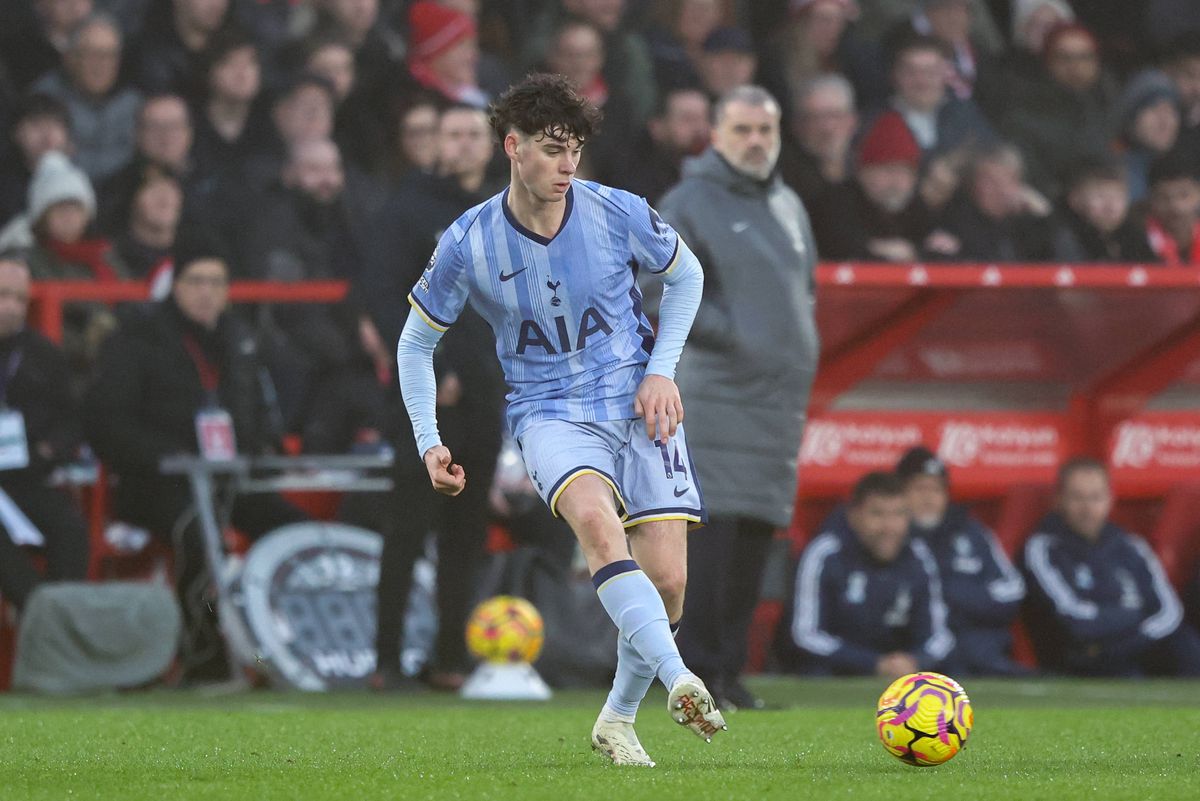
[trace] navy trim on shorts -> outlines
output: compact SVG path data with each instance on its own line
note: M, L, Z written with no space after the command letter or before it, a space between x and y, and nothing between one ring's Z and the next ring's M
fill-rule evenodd
M593 471L603 476L611 482L614 487L620 487L619 483L609 474L605 471L591 465L582 464L571 468L563 473L552 486L545 496L545 501L548 505L565 481L572 476L584 470L588 470Z
M703 509L698 509L682 507L668 507L645 510L628 516L624 523L628 525L635 522L640 518L650 516L666 514L688 514L694 516L700 517L706 521L706 515Z

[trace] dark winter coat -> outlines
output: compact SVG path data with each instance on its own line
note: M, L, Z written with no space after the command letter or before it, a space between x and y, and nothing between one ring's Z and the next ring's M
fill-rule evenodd
M1048 196L1057 196L1068 171L1082 158L1104 156L1109 150L1111 129L1110 116L1111 96L1104 81L1088 93L1075 92L1059 85L1043 75L1038 80L1027 83L1025 91L1003 108L998 126L1001 134L1019 147L1026 160L1026 176L1031 184Z
M740 174L712 149L703 155L685 162L683 181L665 195L660 205L661 213L698 257L706 275L703 299L681 359L676 378L684 402L687 436L710 515L743 516L784 527L792 518L797 487L798 454L819 353L813 271L818 257L807 214L797 195L776 176L760 182Z
M954 637L947 625L947 608L943 599L938 568L927 546L921 540L911 539L894 561L882 564L864 548L843 514L835 514L805 549L799 561L790 626L793 643L805 653L809 665L822 672L856 675L872 675L881 656L896 651L912 654L922 669L931 669L947 657L954 645Z
M889 212L872 202L856 181L833 186L823 195L823 202L811 207L812 224L821 258L829 260L854 260L877 261L878 257L868 250L867 244L873 239L901 238L911 242L918 253L932 226L932 216L920 197L915 195L904 209L896 213Z
M953 661L967 671L974 673L1004 672L1011 645L1010 629L1025 593L1024 580L1004 553L995 535L968 512L964 507L952 505L939 525L930 529L912 525L911 534L926 544L936 561L941 578L945 601L949 610L949 625L957 642Z
M103 346L96 378L85 399L84 422L87 437L99 458L121 479L121 493L136 492L139 481L158 477L161 458L169 455L198 452L195 428L195 414L211 404L185 343L185 336L192 336L217 369L220 377L216 401L231 415L239 453L256 453L274 442L274 433L261 388L255 341L247 329L228 313L222 316L216 329L210 332L186 319L171 299L129 310L118 329Z
M960 194L947 208L938 227L960 240L960 250L950 258L957 261L1047 262L1053 258L1053 232L1050 220L1027 214L1020 214L998 219L987 216L966 197Z
M1154 263L1160 260L1150 247L1145 228L1132 218L1127 218L1118 229L1108 234L1101 232L1069 208L1062 212L1061 221L1054 234L1054 258L1058 261L1078 263L1097 262L1142 263Z
M39 333L27 329L0 341L0 370L5 374L4 389L0 399L0 405L23 413L30 459L30 465L24 469L0 471L0 485L33 479L44 479L55 466L74 457L82 441L82 430L77 402L71 391L71 377L66 358L60 349ZM39 452L41 443L48 444L51 456L47 459Z
M1138 658L1155 643L1173 634L1182 622L1183 608L1157 557L1143 539L1108 522L1094 543L1073 532L1056 512L1045 517L1024 546L1023 565L1029 584L1028 626L1041 664L1048 669L1070 673L1134 674L1137 670Z

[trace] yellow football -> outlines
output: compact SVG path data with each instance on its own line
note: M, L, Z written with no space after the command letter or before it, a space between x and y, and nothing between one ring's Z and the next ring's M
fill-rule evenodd
M965 744L973 726L973 710L969 699L961 685L945 675L929 672L921 672L900 677L885 690L878 703L876 720L878 736L886 750L907 764L924 767L943 764L957 754Z
M483 602L476 607L469 619L466 631L466 639L469 649L481 659L492 662L533 663L539 655L544 641L544 627L542 619L536 608L527 599L511 596L496 596Z

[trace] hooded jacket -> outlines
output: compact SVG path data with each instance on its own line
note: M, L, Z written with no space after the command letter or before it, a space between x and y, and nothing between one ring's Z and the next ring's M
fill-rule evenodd
M675 376L684 402L688 440L710 514L718 516L744 516L781 527L791 523L797 487L798 453L819 352L813 272L817 257L809 219L799 197L776 175L762 182L737 172L712 149L685 162L683 180L662 198L660 212L696 254L705 270L704 297Z

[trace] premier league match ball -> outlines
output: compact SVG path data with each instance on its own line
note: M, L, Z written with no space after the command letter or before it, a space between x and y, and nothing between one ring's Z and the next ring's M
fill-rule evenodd
M921 672L900 677L885 690L878 703L876 723L878 736L887 751L907 764L924 767L943 764L956 755L964 746L973 726L973 711L970 701L961 685L945 675L929 672Z
M466 631L467 645L475 655L486 661L496 663L533 663L539 655L544 641L544 627L542 619L536 608L525 599L512 596L496 596L479 604L470 617Z

